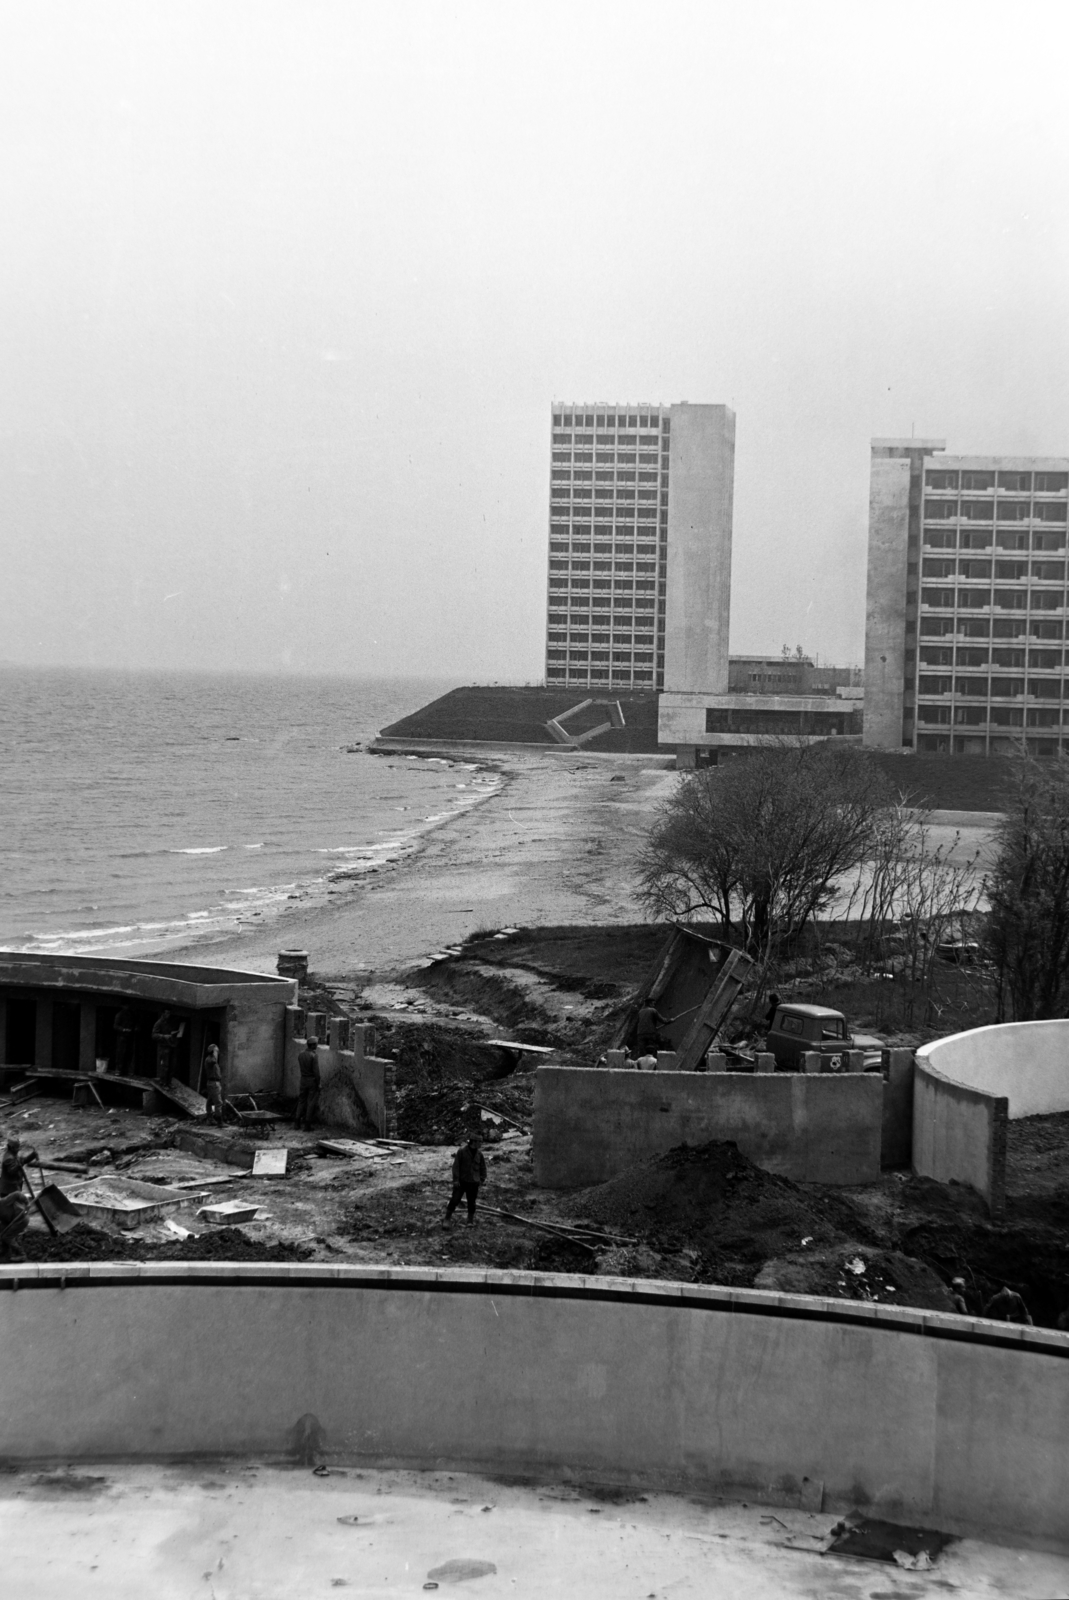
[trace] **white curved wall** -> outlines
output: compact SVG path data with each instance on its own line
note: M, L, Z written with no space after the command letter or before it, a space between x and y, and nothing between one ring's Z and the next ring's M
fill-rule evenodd
M1069 1020L1058 1019L987 1026L957 1034L921 1047L917 1052L917 1061L929 1065L942 1075L964 1086L1007 1098L1009 1119L1069 1110Z
M822 1485L825 1510L855 1506L949 1530L1069 1544L1069 1335L902 1309L697 1286L513 1274L392 1269L163 1264L0 1268L0 1460L287 1453L301 1419L316 1418L325 1453L338 1458L519 1473L560 1473L795 1503Z

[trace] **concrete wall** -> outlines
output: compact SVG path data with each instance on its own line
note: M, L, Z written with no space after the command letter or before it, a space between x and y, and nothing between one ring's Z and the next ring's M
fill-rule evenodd
M721 694L727 692L735 424L734 412L722 405L681 405L671 407L664 687L668 690L697 690Z
M573 1477L840 1510L850 1508L955 1532L1065 1546L1069 1526L1069 1335L918 1311L699 1286L498 1273L240 1264L70 1266L0 1268L0 1457L9 1461L292 1454L302 1418L328 1460Z
M871 1183L879 1178L884 1086L877 1075L696 1073L547 1067L536 1071L533 1152L536 1183L549 1188L583 1187L605 1181L629 1167L684 1143L695 1145L714 1140L733 1140L759 1166L797 1181L837 1184Z
M1069 1020L1061 1019L989 1026L957 1034L921 1047L917 1052L913 1132L913 1170L942 1182L953 1180L970 1184L983 1196L994 1216L1004 1210L1007 1122L1014 1119L1069 1110Z
M300 1073L297 1058L305 1043L306 1031L315 1031L321 1043L318 1051L321 1080L320 1115L324 1125L366 1131L368 1123L375 1133L387 1138L396 1136L396 1105L395 1062L375 1056L375 1029L370 1025L352 1023L348 1018L317 1016L311 1017L298 1007L291 1007L287 1015L284 1093L295 1098L299 1090Z
M1007 1100L954 1082L923 1063L918 1052L914 1083L913 1170L943 1183L954 1181L972 1186L986 1202L993 1216L999 1216L1004 1209Z
M1059 1019L987 1026L959 1033L923 1046L917 1053L918 1060L956 1082L1007 1099L1010 1119L1069 1110L1069 1020Z

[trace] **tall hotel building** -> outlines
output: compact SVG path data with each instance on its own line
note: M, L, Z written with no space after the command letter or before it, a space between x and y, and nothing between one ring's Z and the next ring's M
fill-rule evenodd
M599 404L553 406L546 684L581 688L726 690L734 449L734 414L719 405L619 406Z
M1069 746L1069 598L1066 583L1069 458L947 456L943 440L879 439L872 441L866 633L864 744L927 753L1002 754L1023 738L1036 755L1052 755Z

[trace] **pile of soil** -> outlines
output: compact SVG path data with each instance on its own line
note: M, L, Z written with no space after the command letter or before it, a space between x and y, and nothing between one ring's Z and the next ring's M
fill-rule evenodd
M927 1264L894 1251L848 1246L806 1254L802 1252L766 1263L755 1278L754 1287L788 1293L852 1299L947 1312L954 1310L950 1294L941 1276Z
M55 1238L35 1230L23 1235L22 1241L28 1261L45 1263L77 1261L114 1262L173 1261L198 1261L295 1262L308 1259L313 1253L310 1247L277 1242L271 1244L251 1238L237 1227L221 1228L179 1241L157 1244L138 1239L126 1238L83 1223Z
M696 1146L682 1145L605 1183L569 1197L565 1210L619 1233L637 1235L659 1255L677 1256L682 1252L697 1252L698 1260L694 1276L702 1281L750 1285L764 1262L802 1248L831 1246L856 1241L877 1242L865 1221L845 1199L803 1187L758 1168L730 1141L714 1141Z
M473 1133L492 1143L516 1122L525 1129L530 1125L533 1096L533 1081L530 1075L523 1074L490 1082L457 1081L451 1082L417 1080L399 1088L397 1094L397 1137L424 1144L460 1144ZM494 1113L502 1113L511 1121L495 1124L483 1114L483 1107Z

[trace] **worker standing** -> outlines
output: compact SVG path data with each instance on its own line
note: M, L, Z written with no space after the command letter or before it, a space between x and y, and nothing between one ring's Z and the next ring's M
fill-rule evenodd
M445 1224L449 1225L462 1197L467 1200L467 1223L469 1227L474 1225L477 1199L480 1186L486 1181L487 1171L478 1136L473 1134L455 1153L452 1165L452 1194L446 1209Z
M134 1036L136 1032L136 1021L129 1006L124 1004L116 1014L113 1025L114 1045L111 1068L117 1074L128 1075L132 1072L134 1049Z
M205 1082L207 1106L207 1121L223 1125L223 1108L222 1077L219 1047L215 1044L210 1044L207 1050L205 1060Z
M311 1130L317 1116L321 1080L318 1056L318 1037L313 1034L306 1038L305 1048L298 1056L298 1064L300 1071L300 1083L294 1127Z
M660 1030L674 1019L663 1017L652 1003L648 1002L639 1009L636 1032L636 1055L640 1057L651 1054L655 1056L657 1051L666 1047Z
M157 1052L157 1077L162 1084L169 1084L173 1075L175 1049L181 1034L182 1024L175 1019L169 1009L165 1009L153 1027L152 1036Z
M1032 1326L1033 1322L1022 1297L1005 1284L988 1302L982 1311L985 1318Z

